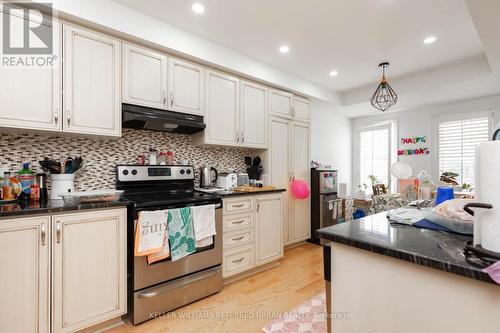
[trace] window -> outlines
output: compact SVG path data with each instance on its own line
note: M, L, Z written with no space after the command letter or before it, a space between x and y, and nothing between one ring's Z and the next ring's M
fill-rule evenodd
M465 183L474 185L475 163L475 146L480 143L488 141L490 136L490 118L487 114L470 117L459 117L454 119L446 118L441 118L438 123L437 132L438 166L439 176L443 171L454 172L458 174L457 180L460 185Z
M376 177L378 183L382 183L388 185L390 177L390 167L393 157L391 152L393 127L393 123L364 128L360 132L360 154L359 185L368 184L368 192L371 193L371 182L368 176L372 175Z

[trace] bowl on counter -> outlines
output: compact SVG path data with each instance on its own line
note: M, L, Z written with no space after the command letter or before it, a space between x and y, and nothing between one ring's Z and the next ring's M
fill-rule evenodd
M90 191L72 192L59 195L63 200L65 204L72 205L77 205L81 203L85 203L108 202L115 201L119 200L123 190L94 190Z

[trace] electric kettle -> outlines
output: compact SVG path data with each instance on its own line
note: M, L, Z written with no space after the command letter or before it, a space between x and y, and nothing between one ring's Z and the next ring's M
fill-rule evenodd
M217 170L213 167L208 167L206 166L201 168L200 173L200 186L201 188L214 187L216 183L218 176Z

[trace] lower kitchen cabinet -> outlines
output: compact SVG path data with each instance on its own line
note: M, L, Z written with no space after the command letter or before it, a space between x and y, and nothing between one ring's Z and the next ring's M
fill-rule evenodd
M223 216L223 223L224 227L223 234L223 277L226 278L252 269L256 267L279 259L283 257L283 238L282 234L283 222L283 193L271 193L269 194L228 198L223 200L224 211Z
M107 210L88 213L82 213L59 215L53 216L53 230L52 234L53 252L53 332L71 332L126 314L126 210Z
M107 210L25 218L17 218L0 220L0 332L74 332L126 314L126 208Z
M50 221L50 217L44 215L43 217L10 219L0 221L0 265L1 269L0 278L0 332L36 332L43 333L50 332L50 267L49 263L50 253L50 241L48 236Z
M282 194L278 195L272 195L260 196L255 199L257 207L256 214L256 229L257 233L256 254L256 263L257 265L266 263L281 258L283 254L282 225L282 213L283 209L282 200Z

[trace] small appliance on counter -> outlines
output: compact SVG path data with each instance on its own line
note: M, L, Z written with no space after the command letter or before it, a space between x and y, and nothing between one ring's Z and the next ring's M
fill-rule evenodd
M247 166L247 173L249 177L249 179L260 180L261 180L261 176L263 171L263 167L261 164L261 157L257 156L252 160L253 159L249 156L245 156L245 162Z
M320 239L316 237L316 230L340 223L342 214L342 200L338 198L337 170L311 169L311 238L306 241L316 244L320 244Z
M216 182L218 178L218 174L217 170L213 167L210 167L206 166L201 168L200 173L200 188L211 188L216 186Z
M237 185L237 174L233 172L231 173L222 173L218 174L216 185L217 187L222 188L226 190L234 189Z

